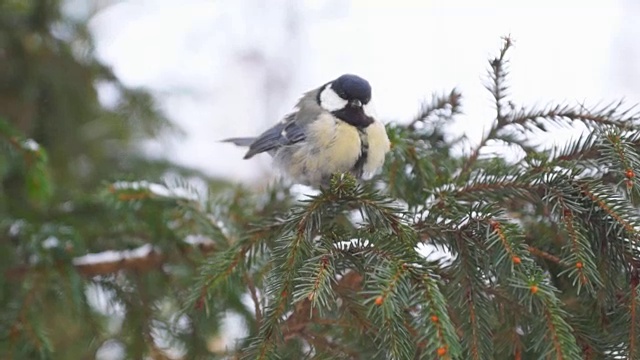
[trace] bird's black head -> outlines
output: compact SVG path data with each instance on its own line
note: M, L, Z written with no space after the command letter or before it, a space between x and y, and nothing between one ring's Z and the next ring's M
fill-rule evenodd
M371 86L366 80L358 76L350 74L345 74L324 86L318 95L318 104L341 120L358 128L365 128L375 121L369 113L368 115L366 106L371 100Z
M343 99L348 101L357 100L366 105L371 99L371 87L368 81L358 76L350 74L346 74L341 76L332 82L332 88L336 93L339 96Z

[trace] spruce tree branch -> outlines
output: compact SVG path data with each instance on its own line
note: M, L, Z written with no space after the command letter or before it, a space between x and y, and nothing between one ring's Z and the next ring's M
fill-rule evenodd
M491 70L489 76L492 82L487 88L494 97L496 112L496 117L489 132L483 136L480 142L463 164L462 168L457 178L460 179L466 179L477 161L479 157L481 149L485 147L489 140L496 138L500 130L509 124L508 120L503 113L503 105L502 101L506 96L505 92L506 90L505 80L507 74L506 67L507 61L505 57L508 51L513 45L513 40L509 37L503 37L503 45L497 57L490 61Z
M507 189L534 191L538 190L540 186L526 182L503 181L491 182L480 182L470 184L455 190L455 196L461 197L465 195L474 193L482 191L487 191L498 192Z
M226 278L232 274L235 269L248 252L258 243L263 240L264 236L267 236L269 231L279 227L276 225L251 233L249 238L245 239L244 243L238 244L238 247L230 259L225 259L224 255L229 253L229 251L233 251L233 249L218 253L224 258L212 260L221 260L213 264L214 267L217 266L225 265L223 269L216 269L216 271L209 271L204 274L204 277L196 284L199 288L199 294L194 301L195 307L199 309L205 304L205 300L213 284L219 283L220 280Z
M552 157L556 162L580 160L588 160L603 159L607 155L603 145L603 140L613 145L617 144L621 145L626 144L621 148L627 151L636 152L640 149L640 136L635 132L626 132L619 127L608 127L604 129L596 129L590 133L584 134L577 139L567 143L564 147L555 149L552 153ZM630 126L625 121L621 121L624 126ZM630 123L634 120L626 120Z
M592 201L600 208L622 226L628 233L633 235L637 235L637 231L632 224L627 221L624 216L611 207L594 192L589 189L587 185L583 184L581 187L582 192Z
M458 337L454 330L455 328L448 311L444 297L439 290L435 280L429 275L421 275L417 280L424 290L424 295L428 309L425 311L431 314L429 319L432 325L436 329L437 339L437 347L447 349L447 355L459 353L459 346ZM424 340L418 345L421 349L426 345ZM449 328L447 324L451 325Z
M581 264L575 268L579 269L578 270L581 283L586 285L588 283L588 279L585 273L584 268L585 263L583 257L581 249L578 229L574 225L574 218L573 214L569 208L565 205L563 199L561 202L563 209L562 208L563 213L562 218L567 234L568 235L572 245L572 250L573 254L576 258L576 264Z
M71 265L81 276L90 277L101 275L106 275L123 271L145 272L157 269L168 261L167 255L155 250L151 250L146 255L133 257L122 257L117 260L109 260L96 262L80 263L76 263L65 261L60 261L52 266L39 265L33 266L23 265L14 267L6 270L5 277L12 281L19 281L30 274L41 273L45 273L53 269L60 271ZM196 245L202 253L210 253L216 249L212 244L201 244Z
M520 257L518 255L514 250L510 240L507 236L500 222L496 220L491 219L489 223L493 231L498 237L505 251L510 257L514 261L520 261ZM517 258L519 260L514 260Z
M630 358L634 356L636 352L636 333L635 333L638 322L637 315L637 304L636 304L638 296L638 281L637 279L631 283L630 314L630 325L629 344L629 348L628 353ZM633 274L637 278L637 274Z
M469 352L470 350L472 360L482 360L482 351L481 347L483 342L479 337L481 336L480 331L481 324L479 323L479 319L476 313L476 300L474 294L476 290L469 274L473 274L475 269L473 270L470 269L465 271L464 277L461 284L464 289L464 294L463 296L465 299L464 303L469 311L469 321L471 328L471 334L464 334L470 337L469 344ZM457 240L459 244L460 252L460 256L466 258L470 258L469 250L465 244L462 236L458 236ZM463 261L460 267L465 268L471 266L468 261Z
M452 116L460 113L461 102L462 94L455 89L453 89L449 94L444 96L434 95L431 102L423 105L418 113L407 127L411 131L416 130L417 124L423 122L433 115L450 107L450 115Z
M315 348L334 355L339 358L343 359L346 354L348 359L359 359L360 357L358 353L345 347L338 344L338 343L327 340L324 336L308 331L303 331L298 335L302 338Z
M580 151L569 154L562 155L555 158L554 160L559 161L570 161L579 160L592 159L600 157L600 151L595 148L591 148L584 151Z
M325 319L317 317L317 312L312 310L310 299L304 299L296 304L291 315L280 325L285 341L302 335L306 330L309 324L314 323L314 324L327 325L327 324L336 325L336 321L329 319ZM333 286L334 290L339 294L346 291L353 292L358 292L361 287L363 277L357 271L351 271L338 280Z
M490 75L492 82L491 86L489 89L494 97L496 112L497 128L506 125L506 119L502 112L503 105L502 100L506 97L505 90L506 90L505 81L507 73L506 69L507 61L505 57L509 49L513 46L513 42L511 38L507 36L508 37L503 37L503 45L499 53L498 57L490 61L491 70Z
M582 105L579 110L567 105L557 105L539 110L533 110L529 111L521 110L509 117L509 123L513 124L526 125L531 124L545 131L544 124L538 120L561 121L559 120L580 121L590 124L601 126L611 126L625 130L629 130L633 129L635 121L640 120L640 114L630 112L635 108L622 109L623 101L607 105L600 108L587 109Z
M27 318L27 313L30 308L35 296L40 281L36 279L36 281L27 292L27 293L24 299L21 303L20 309L17 317L15 321L11 326L9 330L9 338L12 339L18 337L20 332L24 331L31 341L37 345L35 346L41 349L42 345L38 336L36 335L30 322Z
M389 281L386 285L382 290L379 297L383 303L391 293L393 293L398 284L401 279L407 272L407 268L406 264L397 264L395 271Z
M544 312L547 323L547 327L551 333L551 338L556 355L556 359L564 359L562 348L559 337L557 332L556 327L553 321L553 316L551 313L549 308L545 308Z
M473 290L470 285L467 288L468 295L467 296L467 303L470 316L470 321L472 326L471 343L471 347L470 351L474 360L480 360L479 341L477 331L478 326L477 317L474 307L475 306L472 294Z

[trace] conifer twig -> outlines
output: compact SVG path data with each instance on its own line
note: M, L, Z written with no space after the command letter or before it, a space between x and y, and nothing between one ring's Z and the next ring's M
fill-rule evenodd
M434 95L431 102L423 105L418 113L407 127L410 131L414 131L416 128L418 123L423 122L434 114L449 107L451 115L454 115L460 113L461 102L462 94L455 89L453 89L448 95Z
M322 335L307 331L302 331L299 335L311 345L315 348L324 350L325 352L330 353L338 357L343 359L346 354L348 359L358 359L360 358L359 354L349 349L334 342L329 341Z
M557 264L561 264L562 260L558 257L554 255L548 253L533 246L529 245L528 247L528 251L532 254L546 259L551 261Z
M506 64L506 53L513 45L513 40L509 37L503 37L503 45L498 56L490 61L491 70L490 73L491 84L486 87L492 93L495 102L496 118L491 128L487 134L483 136L480 142L472 152L463 165L460 173L457 179L463 179L468 176L479 157L481 149L492 139L498 135L499 130L509 124L505 116L502 111L503 105L502 101L506 96L505 92L506 88L504 83L507 73L505 68Z
M301 335L306 329L309 323L327 324L328 320L311 316L311 301L305 298L305 299L298 303L296 305L293 312L281 326L284 339L288 340ZM357 271L351 271L345 275L333 285L334 289L343 292L347 290L358 292L361 286L362 277ZM336 324L332 320L331 324Z

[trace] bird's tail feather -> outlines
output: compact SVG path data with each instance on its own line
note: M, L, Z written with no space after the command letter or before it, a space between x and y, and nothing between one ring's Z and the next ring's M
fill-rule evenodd
M229 142L234 144L238 146L241 146L246 147L251 145L255 140L255 138L251 137L243 137L241 138L232 138L221 140L221 142Z

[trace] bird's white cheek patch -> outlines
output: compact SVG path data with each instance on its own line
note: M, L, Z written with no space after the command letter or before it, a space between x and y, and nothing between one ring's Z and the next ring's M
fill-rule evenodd
M368 173L375 173L384 163L386 154L390 149L390 143L384 126L381 122L377 121L367 127L367 133L369 144L369 152L367 160L363 170Z
M339 97L336 93L331 87L331 84L322 90L320 94L320 105L326 110L330 112L336 111L342 109L347 105L347 101Z

